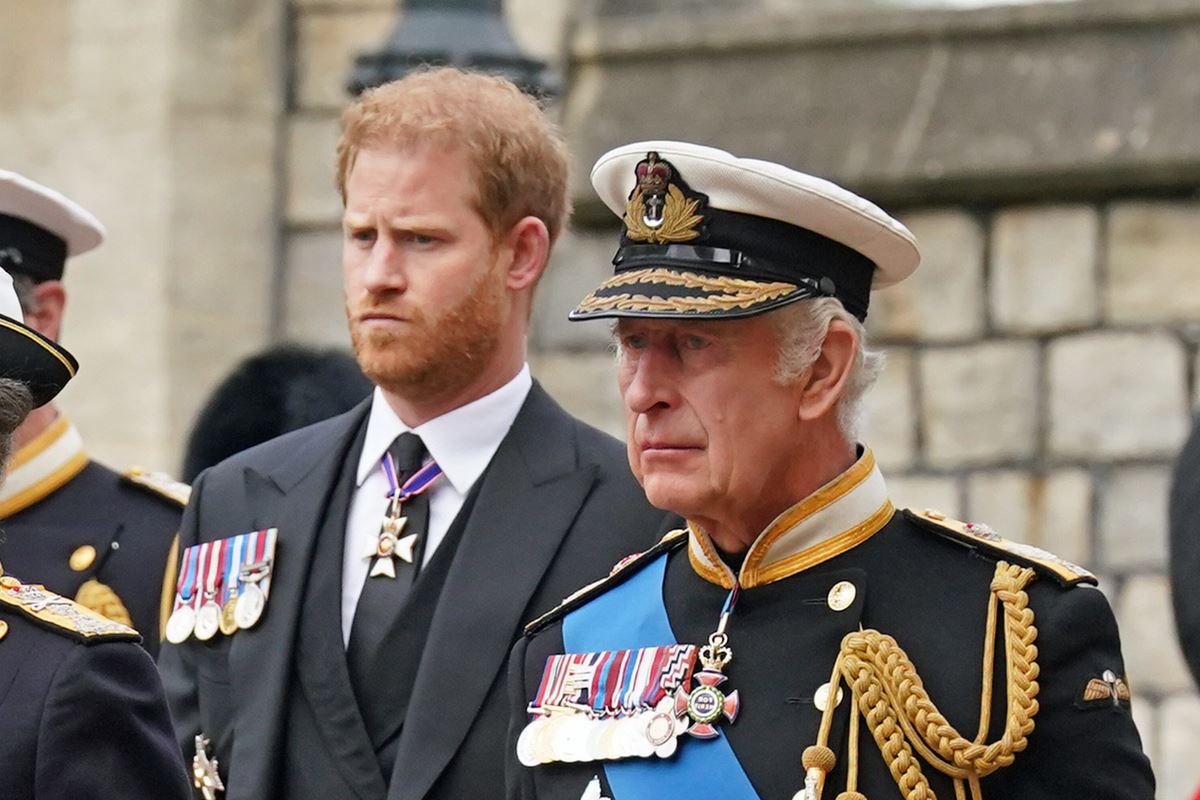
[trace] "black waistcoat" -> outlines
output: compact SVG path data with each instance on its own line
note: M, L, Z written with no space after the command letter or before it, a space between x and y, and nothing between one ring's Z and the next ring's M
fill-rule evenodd
M326 507L307 581L301 613L286 727L281 797L298 800L347 796L348 784L360 797L384 799L410 698L430 624L456 550L473 507L481 476L436 551L419 575L370 666L371 701L360 709L351 682L341 630L342 559L346 524L365 433L363 429L350 450Z

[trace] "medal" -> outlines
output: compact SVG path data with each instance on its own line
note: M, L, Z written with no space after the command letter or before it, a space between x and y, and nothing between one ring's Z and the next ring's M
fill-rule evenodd
M215 800L218 791L224 792L225 788L219 774L219 766L217 758L208 756L207 749L211 741L202 734L194 736L195 751L192 763L193 786L200 791L204 800Z
M239 627L236 620L235 614L237 599L238 598L234 597L227 600L221 608L220 612L219 627L220 632L225 635L232 635L237 631Z
M235 614L237 598L240 582L238 575L240 569L246 538L244 535L232 538L228 548L228 558L224 570L224 582L221 594L223 601L220 612L219 629L223 635L233 635L238 629Z
M193 632L195 620L195 612L191 606L179 606L172 613L168 619L165 631L167 640L174 644L179 644L185 641Z
M255 626L263 614L269 593L277 534L276 528L247 533L243 554L244 563L238 569L239 588L234 610L234 619L238 627L244 631Z
M265 606L265 598L257 583L250 583L243 586L236 600L234 614L234 618L238 628L245 630L254 627L261 617Z
M174 644L179 644L185 641L193 632L195 620L195 612L192 601L195 595L196 576L199 569L199 548L195 546L188 548L183 557L183 567L180 572L173 612L169 616L165 629L165 634L168 641Z
M518 738L517 745L517 753L520 763L528 767L536 766L541 762L537 760L536 751L537 739L541 734L547 722L547 717L539 716L524 728Z
M435 461L431 461L411 476L403 485L399 485L393 455L389 452L382 458L382 468L389 484L388 507L378 535L365 556L373 560L368 576L396 578L395 558L413 564L418 536L414 534L401 536L408 520L403 515L403 504L428 490L443 473Z
M218 590L220 570L224 565L224 559L227 543L227 539L205 545L205 561L206 565L204 585L204 601L195 617L194 633L197 639L206 641L214 637L219 630L220 624L220 606L216 600Z
M727 646L728 638L725 629L741 588L735 584L723 608L717 630L710 635L708 644L700 649L699 656L703 669L693 676L699 685L690 692L681 688L676 691L675 705L676 713L681 715L685 713L694 723L685 732L696 738L713 738L719 735L715 723L723 716L732 724L736 719L740 706L740 698L737 690L727 695L717 688L728 679L722 671L732 658L732 650Z
M208 601L202 605L200 611L196 613L194 631L196 638L202 641L206 641L214 637L220 628L220 622L221 608L213 601Z

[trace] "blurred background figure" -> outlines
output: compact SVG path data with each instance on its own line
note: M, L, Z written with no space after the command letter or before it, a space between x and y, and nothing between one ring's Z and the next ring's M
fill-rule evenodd
M214 390L205 403L188 438L182 472L184 480L190 483L200 472L230 456L280 435L335 416L351 409L372 391L373 385L362 373L353 357L344 351L286 344L272 348L243 360Z
M187 496L187 487L136 467L119 474L89 457L80 432L52 401L32 411L14 435L15 451L0 493L0 517L6 521L0 540L0 560L17 574L40 583L113 620L138 629L150 653L157 653L163 576ZM65 196L16 173L0 170L0 268L8 270L27 325L55 343L63 331L67 292L62 279L67 259L89 252L104 242L105 230L95 216Z
M1200 425L1194 425L1191 434L1182 451L1176 464L1170 499L1170 574L1176 625L1183 651L1195 681L1200 685Z

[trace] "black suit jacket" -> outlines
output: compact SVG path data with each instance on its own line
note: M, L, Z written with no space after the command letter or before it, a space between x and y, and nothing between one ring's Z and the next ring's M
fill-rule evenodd
M579 585L602 577L616 559L650 545L672 520L648 505L628 469L622 445L567 415L536 383L478 486L478 496L448 574L421 659L389 789L378 775L364 774L376 760L357 712L321 721L347 783L347 798L404 800L501 796L507 716L503 677L506 657L525 620L553 606ZM353 439L370 407L366 402L349 413L269 442L220 464L198 477L184 520L181 547L267 527L280 529L268 610L256 628L226 638L164 646L160 663L181 746L189 756L193 736L201 730L212 739L226 779L227 800L276 798L285 707L297 652L296 634L308 566L327 500Z

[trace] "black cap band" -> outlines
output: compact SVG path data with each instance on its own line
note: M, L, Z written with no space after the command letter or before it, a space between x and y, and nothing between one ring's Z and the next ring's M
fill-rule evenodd
M667 245L642 244L622 236L621 245L613 261L616 273L652 266L677 267L743 279L787 282L812 289L814 295L835 296L858 320L866 319L875 264L859 252L813 231L777 220L709 207L706 211L702 245L671 244Z
M67 242L49 231L22 218L0 213L0 268L12 274L24 274L39 282L62 279L68 251Z

